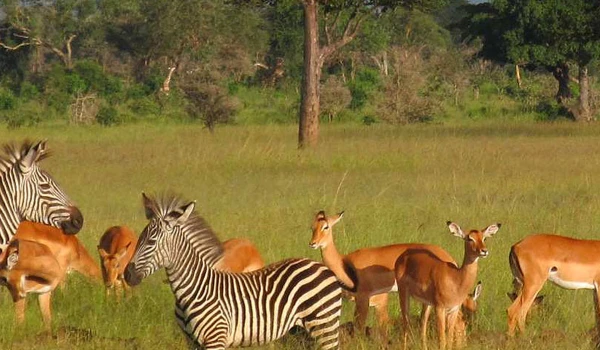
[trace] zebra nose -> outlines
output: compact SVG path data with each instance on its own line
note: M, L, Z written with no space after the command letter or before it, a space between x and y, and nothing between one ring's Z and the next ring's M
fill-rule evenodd
M135 286L139 284L141 280L135 270L135 266L134 263L129 263L126 268L124 274L125 281L131 286Z
M78 208L74 206L70 208L70 219L65 221L61 223L61 227L66 234L74 234L78 233L81 229L83 225L84 220L82 214Z

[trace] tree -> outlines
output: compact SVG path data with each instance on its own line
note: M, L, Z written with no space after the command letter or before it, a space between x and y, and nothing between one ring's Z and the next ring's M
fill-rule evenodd
M569 69L570 63L578 67L580 89L579 108L573 114L577 120L587 120L591 118L589 104L588 66L592 59L600 57L600 34L599 27L600 1L576 0L566 2L558 0L497 0L489 4L471 5L471 15L466 23L470 26L470 33L483 38L483 45L481 53L491 59L513 63L517 66L526 65L546 68L552 72L558 83L558 89L555 97L559 103L564 104L573 96L569 85L571 78Z
M95 17L97 10L94 0L62 0L51 2L38 0L25 2L12 0L4 0L3 4L6 17L1 25L0 31L6 33L0 40L0 46L6 50L13 51L26 47L33 47L35 55L34 64L31 70L36 70L42 63L43 54L42 50L47 50L60 59L64 66L68 69L73 68L73 41L82 39L91 32L96 24Z
M299 148L315 146L318 140L320 107L319 94L319 87L323 65L334 53L355 39L360 30L363 21L369 16L378 16L385 10L399 6L409 8L431 9L443 4L446 0L329 0L300 0L303 6L304 14L304 67L302 79L300 114L299 119ZM323 31L319 31L319 23L322 23Z

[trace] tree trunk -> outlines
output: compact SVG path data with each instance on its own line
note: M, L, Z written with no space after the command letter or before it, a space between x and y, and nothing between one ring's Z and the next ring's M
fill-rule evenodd
M522 81L520 72L520 68L518 64L516 64L515 67L515 72L517 83L519 88L522 88Z
M557 79L559 86L556 96L556 101L560 104L566 104L568 99L572 98L572 93L569 86L570 77L569 76L569 69L566 63L562 63L553 68L553 76Z
M304 68L301 93L301 101L299 121L299 135L298 144L299 148L303 148L315 146L318 140L320 104L319 85L323 60L320 54L317 15L318 7L317 0L303 0L304 12Z
M579 108L579 112L577 116L577 121L586 121L588 122L592 120L589 97L590 95L590 88L589 83L588 70L587 66L579 66L579 83L580 87Z

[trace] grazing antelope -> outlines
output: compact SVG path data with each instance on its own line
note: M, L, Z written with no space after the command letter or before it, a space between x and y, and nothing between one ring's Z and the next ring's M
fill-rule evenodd
M469 292L474 286L477 274L477 263L480 257L488 257L488 251L485 243L485 239L495 234L500 228L500 224L489 225L485 230L472 230L466 235L457 224L451 222L447 223L451 233L464 240L465 250L464 258L461 267L443 260L428 250L420 249L409 249L397 259L395 266L395 273L402 315L404 343L406 349L409 323L409 297L412 296L418 300L435 308L440 349L445 349L447 344L446 337L446 327L449 334L449 348L453 346L456 330L455 326L460 307L467 297Z
M264 261L256 247L252 243L250 240L243 238L234 238L223 242L223 255L221 260L215 264L213 268L223 271L236 273L256 271L264 267Z
M34 241L19 239L13 239L3 252L0 261L0 283L8 288L13 299L17 323L22 325L25 317L26 295L30 293L38 293L39 305L46 330L50 330L51 324L51 305L50 300L52 292L63 279L66 271L60 264L55 256L47 246Z
M100 281L101 277L101 272L98 265L75 235L67 235L60 229L47 225L26 221L22 221L18 227L14 239L29 240L45 245L55 255L56 259L65 270L67 272L74 270L91 279Z
M131 229L125 226L113 226L106 230L100 239L98 250L100 258L103 279L106 289L106 295L108 296L111 290L115 290L115 294L119 299L121 292L126 293L129 289L127 284L124 279L124 272L126 267L133 255L137 241L137 237Z
M536 303L540 297L536 297L547 280L565 289L593 289L596 314L596 328L600 336L600 291L598 287L600 283L600 241L577 239L551 234L535 234L527 237L512 246L509 255L509 261L512 273L516 296L513 303L508 309L508 335L513 336L517 327L522 333L525 329L526 317L532 305Z
M375 306L379 326L386 332L387 325L389 321L388 312L388 293L396 290L396 286L394 269L397 258L408 249L420 249L429 251L443 261L456 265L454 259L444 250L438 246L426 244L399 244L377 247L359 249L346 255L340 255L334 243L332 227L342 219L344 213L342 212L334 216L327 217L324 211L320 211L316 215L312 225L312 238L308 246L314 249L320 248L323 261L336 275L339 281L352 291L352 297L356 302L355 319L359 330L364 331L369 306ZM422 314L422 334L426 333L426 324L430 311L424 307ZM473 300L465 300L465 303L473 303Z

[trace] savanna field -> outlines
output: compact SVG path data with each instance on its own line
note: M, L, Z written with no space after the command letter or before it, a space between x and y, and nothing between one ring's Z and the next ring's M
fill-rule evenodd
M322 125L319 147L313 150L297 150L297 129L294 125L254 127L227 126L218 128L213 135L198 125L130 125L111 128L51 126L13 130L0 129L0 140L19 143L25 139L46 139L53 155L41 164L62 186L83 212L85 224L78 236L96 259L98 239L110 225L129 225L139 234L146 223L140 193L176 192L191 200L197 200L197 209L222 239L246 236L255 243L268 263L291 257L309 257L320 261L320 252L309 248L310 226L315 213L323 208L328 214L345 210L344 219L333 229L338 250L344 254L362 247L405 242L425 242L441 245L458 261L463 261L463 242L449 233L445 223L451 219L467 230L501 222L500 232L487 241L491 256L479 262L479 279L484 283L478 312L470 328L468 349L577 349L594 347L589 332L595 323L591 291L568 291L549 284L541 291L546 301L531 314L526 335L509 342L506 338L506 309L511 303L505 293L512 291L512 278L508 263L509 246L533 232L554 232L575 237L600 239L600 125L498 123L463 126L423 125L396 127L390 126ZM186 341L173 316L173 297L162 270L141 283L130 298L119 303L105 297L104 287L71 273L64 288L56 290L53 299L53 338L44 334L36 298L30 295L25 327L15 328L11 297L5 289L0 294L0 306L5 310L0 316L0 349L161 349L186 348ZM342 339L342 349L380 349L379 342L364 338ZM292 338L263 348L270 349L301 349L305 347ZM401 348L399 324L395 325L390 332L391 348ZM341 321L351 321L354 306L346 300ZM394 320L399 312L396 294L392 295L390 311ZM413 315L418 315L417 303L413 302ZM430 338L436 334L432 322Z

